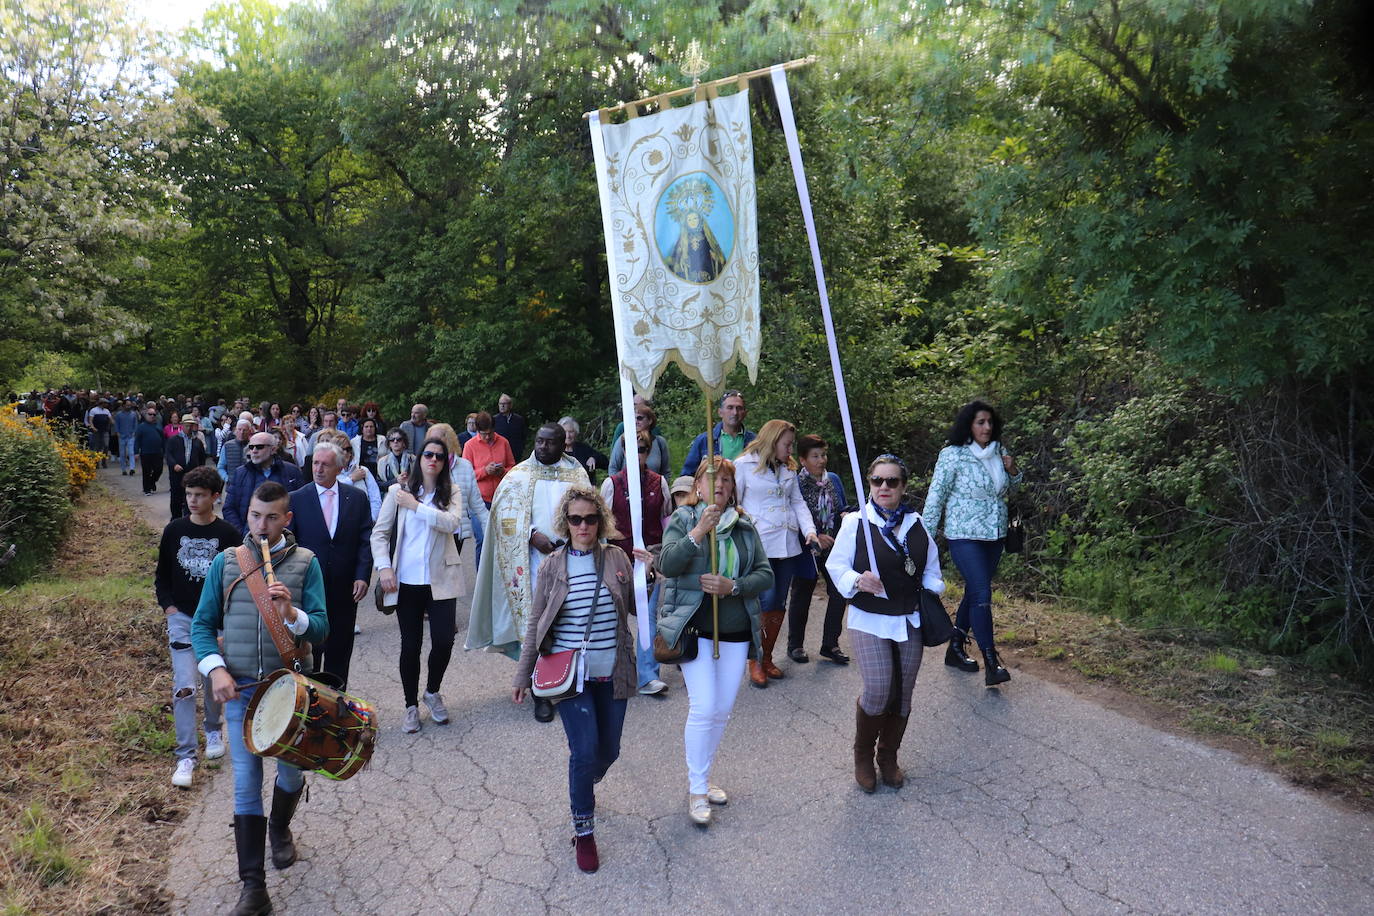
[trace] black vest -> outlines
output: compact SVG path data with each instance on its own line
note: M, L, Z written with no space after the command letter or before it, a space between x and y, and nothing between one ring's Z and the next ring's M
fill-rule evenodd
M908 575L905 568L905 558L883 538L880 525L869 522L878 573L887 593L885 598L859 590L851 600L851 604L867 612L890 616L905 616L920 609L920 596L929 540L924 525L918 521L907 532L904 546L916 565L916 576ZM870 569L867 549L862 533L858 534L852 568L861 573Z

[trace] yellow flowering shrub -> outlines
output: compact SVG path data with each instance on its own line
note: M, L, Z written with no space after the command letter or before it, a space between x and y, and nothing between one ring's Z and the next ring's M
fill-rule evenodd
M26 419L18 414L13 405L0 406L0 554L11 544L17 545L18 552L13 562L0 569L0 583L17 582L48 561L58 544L76 497L95 477L99 456L77 444L70 436L54 428L41 417Z

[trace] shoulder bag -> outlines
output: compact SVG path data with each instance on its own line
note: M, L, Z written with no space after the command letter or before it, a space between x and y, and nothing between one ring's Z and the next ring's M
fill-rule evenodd
M579 676L604 582L604 550L613 548L602 547L598 554L595 571L597 583L590 609L581 647L539 655L533 671L531 691L535 697L556 702L574 697L580 693L581 688Z
M700 635L699 630L690 624L683 627L676 645L669 645L663 637L656 632L653 639L652 650L655 661L662 663L679 663L691 661L697 657L699 644L698 639Z
M396 609L395 605L387 606L384 602L386 593L381 584L380 579L374 587L374 601L376 609L384 615L394 614ZM388 540L388 556L394 556L394 543L397 535L400 507L396 505L393 522Z
M1008 530L1003 542L1004 552L1011 554L1020 554L1024 549L1024 542L1025 534L1022 517L1019 507L1014 503L1008 503Z
M921 622L920 632L923 645L927 647L933 647L945 644L952 638L954 626L938 595L926 588L921 588L919 609Z

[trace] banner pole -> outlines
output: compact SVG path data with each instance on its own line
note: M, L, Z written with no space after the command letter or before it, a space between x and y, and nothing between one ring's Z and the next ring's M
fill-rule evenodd
M716 465L712 432L713 428L711 411L712 403L710 395L705 394L707 425L705 434L708 451L708 489L712 506L715 502ZM712 658L719 660L719 596L712 594ZM709 533L710 551L710 570L712 575L717 575L718 569L716 529L713 527Z

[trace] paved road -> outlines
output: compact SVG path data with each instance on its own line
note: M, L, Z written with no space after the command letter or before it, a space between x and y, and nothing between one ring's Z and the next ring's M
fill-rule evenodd
M598 788L601 872L590 876L578 872L569 847L565 740L558 722L542 725L507 699L511 661L490 654L457 652L443 688L454 722L402 735L396 624L368 606L361 608L353 690L378 706L384 727L371 768L344 784L313 778L295 824L304 859L286 872L269 872L269 887L280 914L744 912L857 913L1374 913L1374 820L1328 803L1222 751L1155 730L1021 672L1000 692L933 660L917 681L915 714L900 758L910 778L907 787L864 796L854 785L849 747L858 677L855 668L784 663L789 678L764 691L744 687L713 774L732 799L707 831L687 822L681 734L687 698L675 670L666 699L636 698L629 705L621 758ZM176 913L225 913L238 893L231 824L231 778L222 772L176 835L168 883ZM137 480L102 473L162 525L167 496L141 497ZM460 600L460 645L467 610Z

